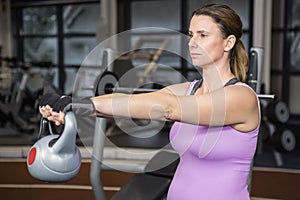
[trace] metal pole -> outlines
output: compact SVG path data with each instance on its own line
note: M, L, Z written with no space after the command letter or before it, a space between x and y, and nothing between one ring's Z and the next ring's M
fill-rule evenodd
M95 200L106 200L106 197L104 192L102 183L100 175L101 175L101 168L103 160L103 153L105 141L106 119L102 118L96 118L96 121L94 133L93 150L91 166L90 171L90 179L94 194Z

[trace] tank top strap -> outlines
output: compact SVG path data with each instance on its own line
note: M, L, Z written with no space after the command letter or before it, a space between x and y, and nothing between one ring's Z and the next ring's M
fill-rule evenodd
M237 83L241 81L237 78L235 77L231 79L223 86L226 87L227 86L236 84Z
M195 80L192 82L191 83L186 95L193 95L196 91L201 85L202 83L202 79L198 79L200 80Z
M187 92L187 95L194 95L196 91L201 85L203 81L202 77L201 79L197 80L195 80L191 83L189 88ZM239 79L235 77L235 78L230 79L224 86L224 87L235 84L236 83L240 82L240 80Z

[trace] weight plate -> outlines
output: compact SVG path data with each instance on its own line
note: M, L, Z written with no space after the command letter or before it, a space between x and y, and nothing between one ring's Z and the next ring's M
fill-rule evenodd
M114 73L110 72L104 72L99 78L97 82L96 80L96 96L98 95L102 95L110 93L114 92L111 90L116 86L118 82L118 78L117 77Z
M289 117L289 110L287 106L284 102L278 102L275 107L275 114L278 121L282 123L286 123L288 121Z
M272 142L276 149L283 152L287 152L292 151L295 149L296 145L296 138L293 132L292 131L281 126L277 126L279 127L276 127L276 130L272 136Z
M294 149L296 145L296 140L295 136L293 132L287 129L288 130L284 130L281 135L281 144L282 146L285 151L290 151L294 150Z
M265 114L270 122L277 123L285 123L288 121L289 117L289 110L287 106L284 102L280 101L274 101L268 104L266 109Z

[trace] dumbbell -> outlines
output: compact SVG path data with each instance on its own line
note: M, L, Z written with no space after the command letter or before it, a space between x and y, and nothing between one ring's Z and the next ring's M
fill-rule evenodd
M282 125L278 125L277 124L276 129L272 136L272 142L275 147L278 151L285 152L289 152L294 150L296 146L296 139L295 135L290 129L286 128Z
M65 182L70 180L74 178L78 173L80 169L81 165L81 155L79 150L76 145L77 125L75 116L73 112L67 112L65 116L65 122L63 131L60 135L52 133L50 124L43 117L41 124L40 135L44 135L45 132L49 132L52 134L44 136L40 139L33 145L29 151L27 158L27 167L30 174L35 178L42 181L49 182Z
M267 105L264 112L269 121L276 124L279 123L285 123L288 121L289 117L289 111L288 107L284 102L276 100L274 100L267 104Z

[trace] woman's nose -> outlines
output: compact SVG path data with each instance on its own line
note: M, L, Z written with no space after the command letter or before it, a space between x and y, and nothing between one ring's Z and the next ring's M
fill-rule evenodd
M195 42L193 37L191 37L188 44L189 48L193 48L197 47L197 43Z

